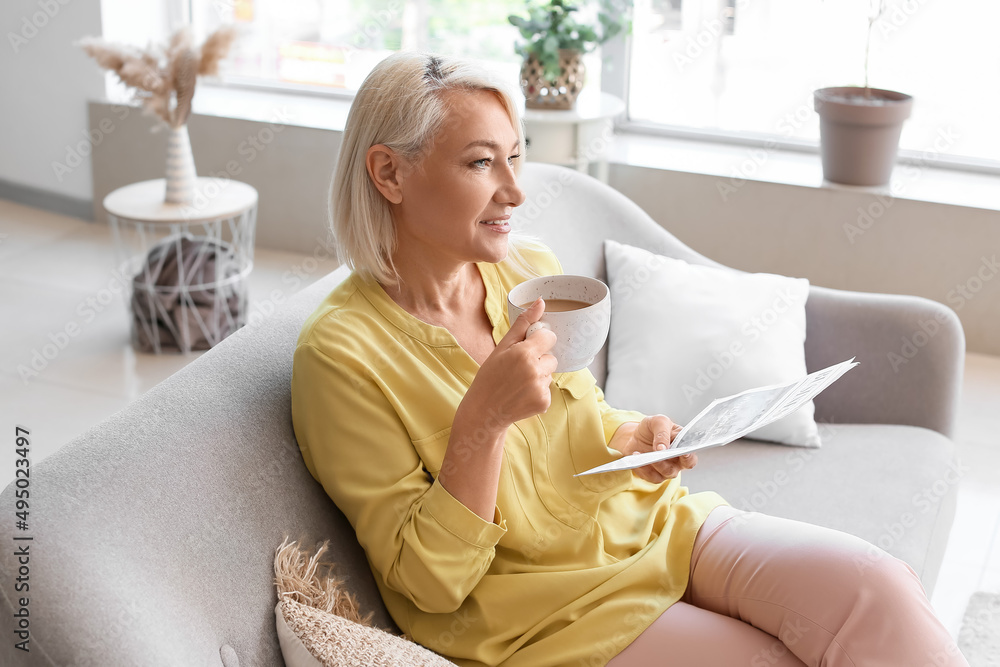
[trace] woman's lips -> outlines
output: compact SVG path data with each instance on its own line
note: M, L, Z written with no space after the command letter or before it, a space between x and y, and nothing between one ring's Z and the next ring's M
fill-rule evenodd
M497 232L504 233L510 231L510 225L507 219L502 219L485 221L480 221L479 224L483 225L492 230Z
M496 232L506 232L510 231L510 226L509 221L510 215L506 215L497 218L479 221L479 224L484 225Z

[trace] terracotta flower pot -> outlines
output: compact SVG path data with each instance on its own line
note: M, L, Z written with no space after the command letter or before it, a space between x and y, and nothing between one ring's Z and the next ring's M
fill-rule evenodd
M832 87L814 91L814 107L820 117L821 149L824 178L829 181L852 185L877 186L889 183L896 156L902 125L911 113L913 98L908 95L890 90L856 87Z
M546 80L541 62L533 55L524 61L520 74L521 88L524 94L527 108L540 109L558 109L563 110L572 109L585 81L585 68L581 52L577 50L561 49L559 53L560 74L556 80Z

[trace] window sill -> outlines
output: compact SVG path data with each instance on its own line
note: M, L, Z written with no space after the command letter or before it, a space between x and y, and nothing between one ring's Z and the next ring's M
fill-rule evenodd
M212 84L199 86L192 103L192 113L218 117L238 119L261 122L279 122L288 125L343 132L352 99L308 93L299 93Z
M723 199L750 181L818 189L860 192L907 200L1000 211L1000 175L989 174L910 163L896 164L890 185L878 187L852 186L824 181L820 157L817 153L764 148L668 137L626 131L617 134L609 152L609 161L614 164L701 174L718 177L718 190Z
M608 161L613 164L717 176L720 196L736 191L749 181L827 190L862 192L914 201L1000 211L1000 175L910 163L897 164L890 185L881 187L868 187L841 185L823 180L819 155L800 151L743 146L718 142L659 136L626 130L617 132L608 150ZM266 90L258 90L219 85L201 85L194 100L193 113L262 122L279 122L284 124L343 132L352 100L346 98Z

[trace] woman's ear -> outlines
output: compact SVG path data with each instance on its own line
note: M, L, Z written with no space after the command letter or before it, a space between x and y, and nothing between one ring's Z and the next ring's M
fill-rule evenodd
M368 149L366 156L366 167L369 175L375 186L388 201L393 204L400 204L402 200L402 176L403 160L390 148L382 144L377 144Z

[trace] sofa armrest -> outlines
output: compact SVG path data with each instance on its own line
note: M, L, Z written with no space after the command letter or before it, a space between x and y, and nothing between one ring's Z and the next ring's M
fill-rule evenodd
M805 347L807 368L811 372L855 356L861 364L815 398L817 420L826 422L899 424L926 427L949 437L953 435L964 369L965 337L959 319L953 310L940 303L920 297L844 291L812 286L806 306L807 332Z

